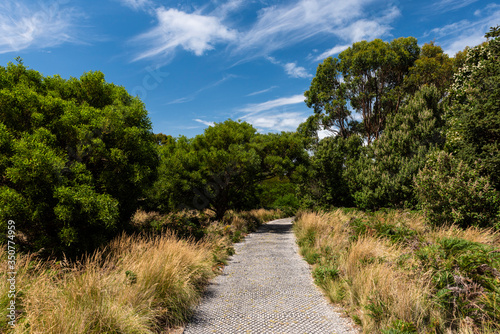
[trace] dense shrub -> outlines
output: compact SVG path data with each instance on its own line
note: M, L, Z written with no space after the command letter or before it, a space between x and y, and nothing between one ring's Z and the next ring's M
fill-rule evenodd
M131 214L136 210L145 189L154 180L158 158L149 118L142 102L128 94L124 88L105 82L102 72L89 72L76 79L65 80L58 76L44 77L36 71L28 69L20 62L0 68L0 224L3 228L9 219L16 221L19 240L27 249L36 250L45 248L46 252L73 254L91 250L124 228Z
M475 225L485 227L498 226L500 205L499 195L491 185L488 178L479 175L478 171L452 155L442 151L431 153L425 166L418 174L415 179L415 186L420 205L427 215L430 222L435 225L454 224L464 227Z

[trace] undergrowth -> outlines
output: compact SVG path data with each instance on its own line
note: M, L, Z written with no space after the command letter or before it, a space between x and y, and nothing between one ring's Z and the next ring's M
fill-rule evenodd
M307 262L313 265L313 276L316 282L333 302L341 303L354 321L362 326L364 333L400 334L405 333L499 333L500 326L500 236L495 230L472 227L465 229L454 226L444 227L432 227L426 224L424 218L420 213L404 211L385 211L367 213L355 210L338 209L327 213L299 212L294 227L302 254Z
M63 334L94 333L163 333L167 330L183 324L188 320L208 280L219 272L229 255L234 253L232 245L264 222L282 217L282 211L254 210L249 212L229 212L221 222L212 221L209 213L182 212L163 216L156 213L137 212L133 219L134 226L143 233L120 236L101 249L76 261L41 259L35 254L17 254L16 275L16 324L13 329L7 322L9 283L6 278L7 266L7 253L4 245L1 251L0 296L0 333L59 333Z

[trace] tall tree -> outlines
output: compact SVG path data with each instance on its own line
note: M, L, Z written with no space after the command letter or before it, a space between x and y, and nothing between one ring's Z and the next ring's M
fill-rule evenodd
M463 66L455 76L451 91L450 108L446 115L448 127L447 136L447 150L453 153L473 167L478 162L482 175L488 175L496 189L500 191L500 60L500 40L497 27L492 29L487 35L488 41L467 51L467 55Z
M308 122L309 126L318 129L329 129L345 138L355 129L360 129L352 120L351 116L352 110L362 116L362 125L361 130L368 143L379 137L384 127L387 116L398 111L404 96L404 92L401 86L405 77L419 55L420 49L414 37L396 39L388 43L378 39L369 42L365 41L357 42L340 54L338 59L329 57L318 67L316 75L313 79L309 90L305 92L306 104L314 109L314 114Z

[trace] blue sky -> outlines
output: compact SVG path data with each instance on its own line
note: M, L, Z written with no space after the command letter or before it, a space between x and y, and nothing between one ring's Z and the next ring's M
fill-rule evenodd
M379 38L388 41L398 37L415 36L421 45L433 40L451 56L468 46L474 46L484 41L483 37L490 27L500 24L500 2L481 0L380 1L376 0L222 0L200 1L118 0L63 0L55 1L3 0L0 4L0 65L5 66L17 56L22 57L26 65L48 76L58 74L65 78L80 77L84 72L98 70L104 72L107 81L123 86L133 95L138 95L144 102L151 118L154 132L192 137L214 122L221 122L229 118L247 121L263 132L276 131L292 131L313 112L305 106L303 94L307 89L319 63L328 56L335 56L354 42Z

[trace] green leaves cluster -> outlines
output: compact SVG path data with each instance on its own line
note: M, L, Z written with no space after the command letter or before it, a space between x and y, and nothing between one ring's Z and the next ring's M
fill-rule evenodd
M306 207L351 205L370 210L384 207L411 208L422 207L428 214L428 218L435 224L455 223L461 225L495 226L500 218L499 189L500 179L500 42L497 28L492 28L485 43L458 53L455 58L448 57L439 46L429 43L420 48L414 38L399 38L387 43L379 40L355 43L336 58L327 58L318 68L309 90L305 92L306 103L315 112L297 131L308 138L313 155L310 168L302 179L301 190ZM318 141L317 130L329 129L335 136ZM345 145L349 140L358 141L358 146Z
M151 203L157 208L165 212L184 208L193 209L209 209L215 212L217 219L221 219L228 209L246 209L261 206L270 207L272 203L262 203L259 197L263 182L275 179L277 185L282 180L290 180L299 166L307 161L307 155L302 138L293 133L267 134L259 134L255 128L248 123L228 120L205 129L204 133L191 139L180 137L160 148L161 161L158 173L159 177L150 194Z
M65 80L58 76L44 77L38 72L27 68L21 62L16 65L11 63L5 68L0 66L0 198L0 221L14 220L26 247L35 250L44 248L48 251L75 253L92 249L119 230L126 227L125 222L136 208L145 188L153 181L158 160L150 123L142 102L130 96L124 88L105 82L102 72L89 72L76 79Z

